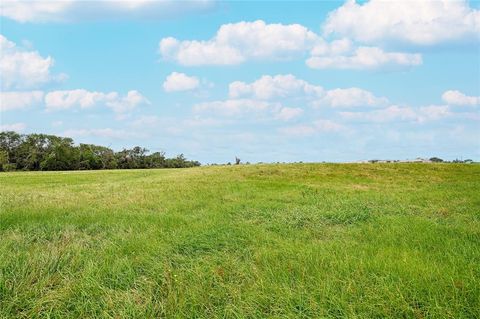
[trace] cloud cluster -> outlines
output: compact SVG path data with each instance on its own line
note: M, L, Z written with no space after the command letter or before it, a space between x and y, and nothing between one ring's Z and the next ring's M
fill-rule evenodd
M15 110L20 109L24 109L36 105L43 105L43 99L44 95L43 91L29 91L27 92L0 92L0 110L3 111Z
M469 41L477 41L480 37L480 11L470 7L466 1L430 0L412 2L373 0L360 4L353 0L348 0L345 4L330 13L322 27L324 31L322 36L299 24L268 24L261 20L226 24L220 26L215 36L208 40L181 40L171 37L160 40L159 52L163 59L176 62L184 66L205 65L231 65L243 63L251 60L268 59L280 60L288 58L310 56L305 60L308 67L316 69L342 69L367 70L384 68L395 69L421 65L423 61L421 53L394 52L386 51L384 46L389 46L393 43L407 43L418 48L425 46L448 42Z
M312 46L318 38L316 34L299 24L267 24L261 20L251 22L243 22L222 25L212 39L204 41L192 40L181 41L172 37L162 39L159 44L159 51L163 59L175 61L183 65L191 66L196 65L225 65L238 64L244 62L248 59L255 59L274 58L278 59L287 58L297 54L301 54Z
M198 103L193 106L193 111L196 113L212 113L218 115L230 117L266 113L273 113L277 112L281 109L281 105L278 103L272 103L267 101L263 101L251 99L228 99L226 100L221 100Z
M468 96L465 94L457 90L447 90L449 91L445 91L442 95L442 98L444 102L450 105L463 106L479 106L480 104L480 96Z
M163 87L166 92L171 92L184 91L193 90L199 87L200 83L199 79L193 76L189 76L183 73L173 72L169 75L168 75L163 84Z
M229 94L230 98L238 98L245 97L254 98L260 100L270 100L290 98L300 99L315 107L322 107L324 106L338 108L363 107L380 107L389 104L388 99L376 96L371 92L358 88L340 88L329 90L324 89L322 86L311 84L304 80L297 78L291 74L276 76L265 75L251 83L247 83L239 81L232 82L229 86Z
M96 1L74 0L48 1L24 0L9 0L0 2L0 15L22 23L29 22L37 23L40 22L63 22L93 20L143 19L166 19L183 14L191 12L200 12L208 10L215 6L215 2L208 0L188 0L184 1L164 0L160 1L154 0L100 0Z
M348 39L335 40L330 43L300 24L268 24L261 20L251 22L242 22L222 25L212 39L204 41L192 40L182 41L172 37L163 38L159 45L159 52L163 59L176 62L184 66L207 65L230 65L243 63L248 60L271 59L281 60L293 57L302 57L309 53L311 57L306 60L307 66L317 69L333 68L344 69L375 69L387 66L414 66L422 63L422 59L420 54L393 52L388 52L376 47L357 47Z
M339 69L376 69L384 67L406 67L419 65L423 62L421 55L417 54L397 52L387 52L378 47L357 46L347 38L336 40L329 42L309 29L299 24L268 24L261 20L251 22L241 22L221 25L215 36L209 40L181 40L171 37L163 38L159 44L159 53L164 60L173 61L186 66L209 65L235 65L251 60L271 59L278 60L283 60L295 57L303 57L309 54L310 56L306 61L307 66L316 69L334 68Z
M101 92L89 91L82 89L73 90L53 91L46 93L42 91L29 91L7 92L0 92L0 110L5 111L23 109L35 106L45 106L48 111L62 110L74 108L85 109L98 106L105 106L117 113L123 113L128 112L141 105L147 105L151 103L139 92L135 90L129 91L126 95L122 96L117 92L111 92L107 93Z
M54 64L54 60L50 56L46 57L42 57L37 51L28 51L18 47L15 43L9 40L4 36L0 34L0 73L2 90L7 89L26 89L38 87L52 81L64 79L65 75L52 75L51 70Z
M339 69L356 69L354 70L371 69L388 68L392 69L400 67L408 67L422 65L422 55L417 53L386 52L382 49L377 47L368 47L362 46L354 49L342 52L334 53L327 51L327 54L318 54L314 49L311 57L306 60L306 64L313 69L328 69L332 68Z
M205 102L195 104L193 108L194 113L231 117L244 118L248 117L256 119L270 119L284 121L289 121L300 118L307 109L315 109L327 107L341 109L383 107L389 104L388 98L374 96L371 92L357 88L340 88L327 90L320 86L309 83L290 74L281 75L265 75L250 83L239 81L232 82L229 86L228 99ZM333 123L319 122L315 126L311 125L307 127L297 126L291 130L317 131L335 131L341 128L340 126L328 125Z
M330 13L323 27L325 34L345 36L363 43L377 44L382 42L399 41L416 45L432 45L445 42L471 39L478 40L480 33L480 11L469 7L468 2L464 0L455 1L445 0L429 1L395 1L373 0L360 4L353 0L348 0L345 4Z
M128 112L140 105L150 103L145 97L135 90L131 90L125 96L121 96L118 92L111 92L107 93L99 92L93 92L82 89L75 90L53 91L45 94L45 105L48 111L75 108L88 108L100 105L104 105L109 108L118 113Z
M422 123L428 121L437 120L451 116L452 113L447 105L436 105L424 106L417 108L406 106L391 105L383 109L364 112L340 112L341 117L347 120L378 123L399 122L411 122Z
M234 98L245 96L250 96L259 99L266 100L276 98L283 98L302 95L309 95L318 96L324 93L324 89L320 86L312 85L305 81L297 78L291 74L287 74L285 75L274 75L276 76L265 75L251 83L247 83L239 81L232 82L229 86L229 97Z
M290 136L308 136L320 133L333 133L348 132L349 130L346 126L331 120L321 119L313 121L311 124L303 124L292 126L284 127L279 130L282 134Z
M35 106L45 106L47 110L55 110L75 108L88 108L100 105L104 105L117 113L124 113L132 110L140 105L151 103L142 94L135 90L129 91L124 97L117 92L105 93L101 92L89 91L82 89L44 92L43 90L25 90L33 88L40 88L50 82L63 79L65 75L51 75L51 69L53 65L53 60L50 56L45 58L35 51L26 51L18 47L15 43L0 34L0 72L2 88L0 95L0 111L6 111L23 109ZM7 91L13 89L16 91Z

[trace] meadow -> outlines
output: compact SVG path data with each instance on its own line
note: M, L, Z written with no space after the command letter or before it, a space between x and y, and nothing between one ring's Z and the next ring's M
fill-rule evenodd
M480 164L267 164L259 165L216 166L181 169L119 170L59 172L16 172L0 174L0 318L480 318Z

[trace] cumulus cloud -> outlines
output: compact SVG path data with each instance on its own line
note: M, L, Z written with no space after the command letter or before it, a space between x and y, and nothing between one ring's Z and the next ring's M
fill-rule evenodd
M51 75L51 69L54 64L54 60L50 56L46 57L42 57L37 51L28 51L18 47L15 43L9 40L4 36L0 34L0 71L1 85L2 89L25 89L38 87L49 82L63 79L66 75Z
M122 97L119 95L111 101L106 102L106 106L110 108L115 112L127 112L132 110L138 106L143 105L147 105L151 102L139 92L135 90L130 90L126 96Z
M197 77L185 75L184 73L172 72L166 79L163 84L163 87L166 92L170 92L183 91L193 90L199 87L200 82Z
M378 110L363 112L340 112L341 117L347 120L354 120L359 121L380 123L391 122L398 122L402 121L407 122L415 122L422 123L428 121L437 120L453 115L448 106L442 105L435 105L425 106L418 108L414 108L407 106L392 105L386 108Z
M287 127L281 128L280 132L286 135L293 136L307 136L316 134L321 133L334 133L345 132L349 131L347 127L334 121L322 119L314 121L312 124L304 124Z
M295 107L297 108L285 107L284 107L280 109L280 111L275 116L275 118L284 121L288 121L292 119L296 118L302 115L303 113L303 109L301 108Z
M285 75L274 75L276 76L265 75L250 84L248 83L238 81L232 82L229 86L229 96L232 98L236 98L244 96L251 96L256 98L265 100L275 98L282 98L294 96L312 95L317 96L322 94L324 90L321 86L312 85L305 81L297 78L294 75L289 74Z
M313 106L320 107L324 106L341 108L358 107L374 107L385 106L389 103L387 98L375 96L372 92L357 88L351 88L326 90L322 86L311 84L304 80L296 78L294 75L289 74L285 75L274 75L276 76L265 75L251 83L247 83L239 81L232 82L229 86L229 96L232 98L252 98L260 100L270 100L292 98L296 100L302 100Z
M163 59L175 61L183 65L221 65L238 64L250 59L256 59L275 58L279 59L291 57L296 54L301 54L312 47L318 39L317 35L300 24L267 24L261 20L251 22L243 22L222 25L212 39L204 41L191 40L181 41L171 37L161 39L159 46L159 51Z
M47 110L58 110L74 108L78 107L82 109L89 108L100 105L104 105L119 113L130 111L143 104L149 104L150 102L142 95L138 91L134 90L129 91L125 97L116 92L102 93L104 92L93 92L82 89L75 89L77 90L54 91L47 93L45 97L45 103Z
M4 124L0 125L0 131L9 131L22 132L26 129L27 125L24 123L14 123L12 124Z
M324 95L317 100L313 102L313 106L328 106L338 108L347 108L360 106L367 107L377 107L386 106L389 102L387 98L383 97L377 97L372 93L368 91L361 89L357 88L353 88L341 89L339 88L326 91Z
M25 92L0 92L0 110L5 111L23 109L33 106L38 105L43 105L43 99L44 93L41 91L27 91Z
M0 14L5 17L21 22L60 22L94 20L137 19L163 19L191 12L199 12L209 10L215 6L214 1L204 0L179 1L169 0L156 1L154 0L117 0L113 1L107 0L92 1L76 0L48 1L22 0L8 0L0 2Z
M442 0L434 1L427 0L421 1L395 1L371 0L363 4L358 3L354 0L348 0L345 4L330 13L323 27L325 34L334 34L348 37L363 43L377 43L397 40L418 45L430 45L450 41L468 39L478 39L480 32L480 11L469 7L468 2L463 0L459 1Z
M222 25L218 30L215 36L209 40L181 40L171 37L163 38L159 45L159 53L163 59L176 62L185 66L204 65L230 65L239 64L249 60L271 59L280 60L295 57L302 57L310 52L311 57L306 61L309 67L319 69L329 68L352 69L376 69L387 66L405 67L418 65L422 63L421 55L401 52L387 52L377 47L357 47L352 41L347 38L340 39L329 42L307 28L299 24L268 24L261 20L251 22L243 22Z
M232 117L235 116L241 116L252 113L256 114L268 112L277 112L281 109L281 105L278 103L273 103L265 101L256 100L252 99L228 99L226 100L222 100L206 102L199 103L194 105L193 110L196 113L204 113L204 112L217 114L219 115Z
M442 100L446 103L450 105L465 106L476 106L480 105L480 96L468 96L465 94L457 90L447 90L449 91L445 91L442 95Z
M325 55L319 55L323 51L317 50L313 50L312 55L306 62L307 66L316 69L354 69L358 70L365 69L392 68L416 66L422 64L422 56L417 53L386 52L380 48L376 47L359 47L351 51L345 51L340 54L336 54L330 50L325 51Z
M437 120L448 117L452 116L453 114L450 110L449 106L445 105L431 105L427 106L423 106L418 109L417 114L417 121L420 122L430 121Z

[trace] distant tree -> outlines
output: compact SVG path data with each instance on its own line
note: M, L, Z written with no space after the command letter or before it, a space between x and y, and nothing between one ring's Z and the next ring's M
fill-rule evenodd
M100 154L97 153L97 148L95 145L87 144L79 144L79 163L78 165L79 169L99 169L104 168Z
M40 170L40 164L44 161L47 154L51 146L50 139L51 136L43 134L31 134L26 136L22 144L18 146L17 160L16 164L18 169L33 170Z
M436 157L433 157L429 159L431 162L437 162L435 163L443 162L444 160L440 158Z
M19 147L23 142L24 138L19 134L15 132L11 131L7 131L3 132L0 132L0 150L7 153L7 164L13 164L16 168L16 164L18 159L18 155Z
M9 164L8 157L8 152L5 150L1 149L0 152L0 170L3 171L5 166Z
M23 135L10 131L0 132L0 171L21 170L71 170L82 169L86 170L99 169L112 169L119 168L123 169L140 168L164 168L168 167L177 168L200 166L201 162L187 160L182 153L174 158L166 158L164 152L156 152L150 155L148 150L139 146L117 152L107 147L90 144L81 144L76 146L71 138L44 134L35 134Z
M151 168L160 168L165 167L165 153L163 152L155 152L147 157L148 167Z
M78 169L78 158L79 152L78 148L74 147L72 138L64 138L53 136L48 136L48 145L43 159L40 163L40 170L67 170Z
M235 158L235 165L239 165L241 161L240 158L236 157Z

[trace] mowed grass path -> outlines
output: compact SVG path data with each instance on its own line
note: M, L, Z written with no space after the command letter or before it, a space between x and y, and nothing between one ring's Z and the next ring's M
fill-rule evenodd
M480 165L432 164L289 164L210 167L186 169L63 172L0 173L0 318L366 318L480 318Z

